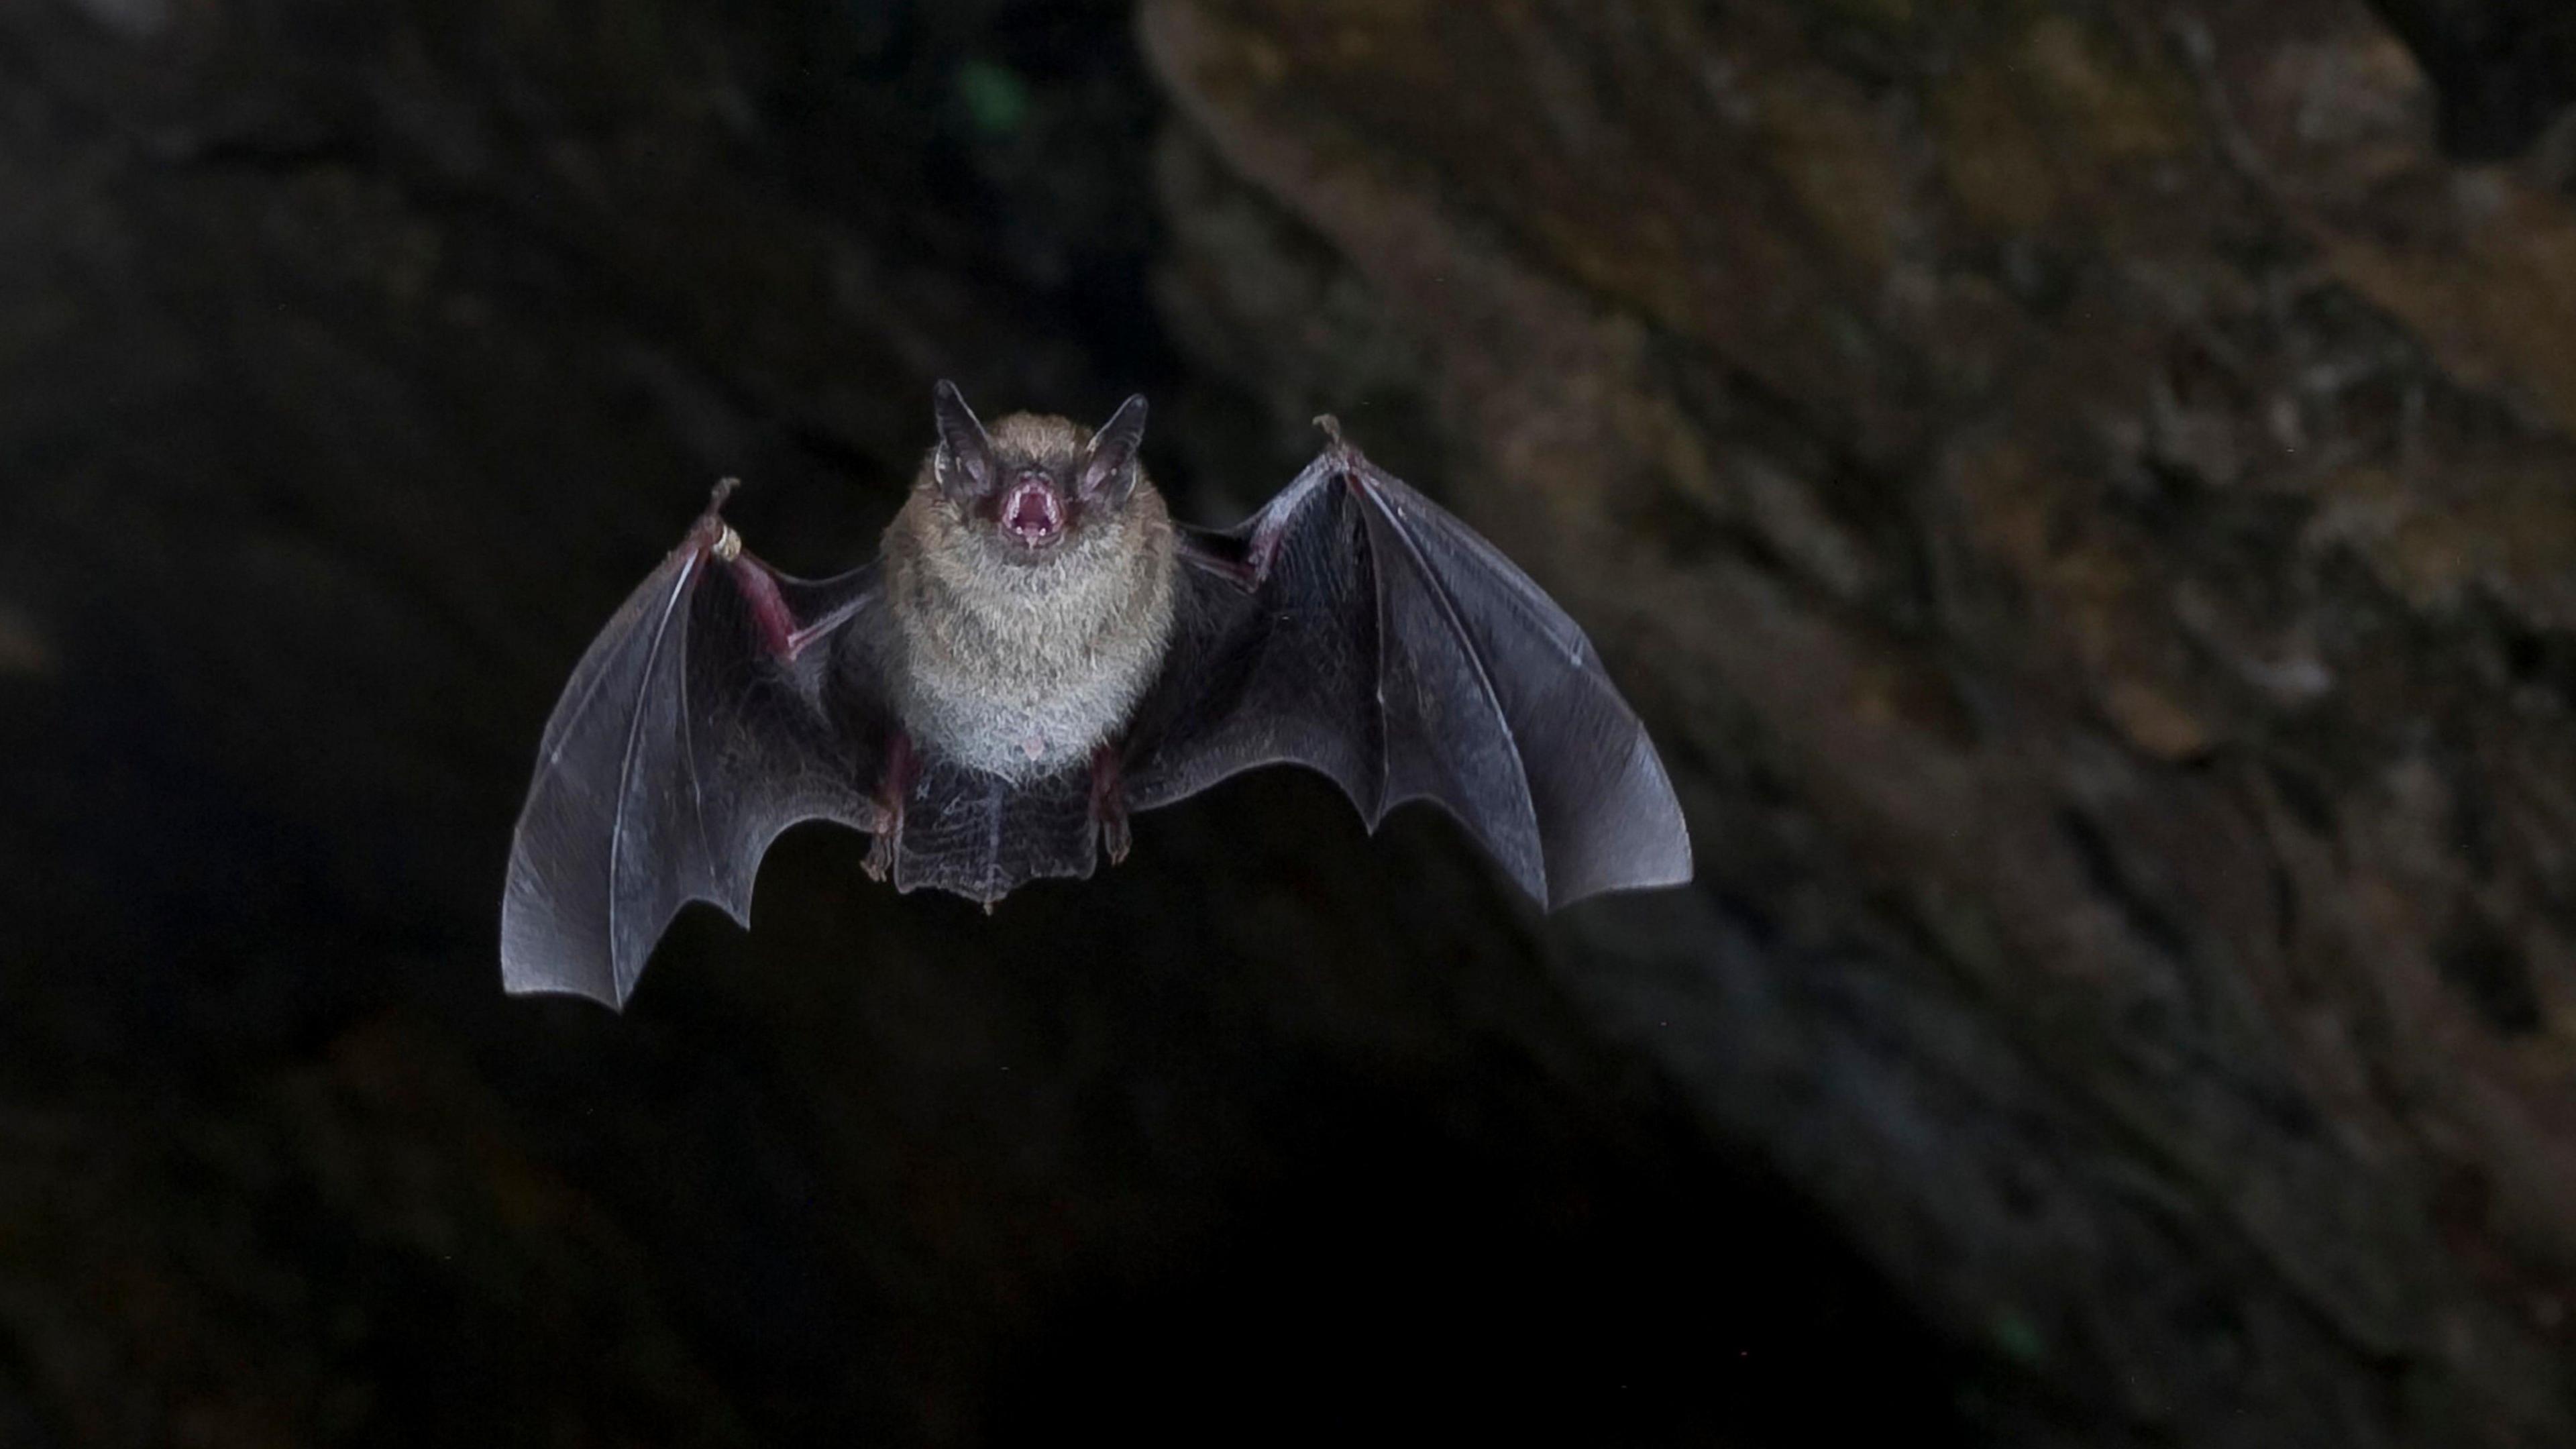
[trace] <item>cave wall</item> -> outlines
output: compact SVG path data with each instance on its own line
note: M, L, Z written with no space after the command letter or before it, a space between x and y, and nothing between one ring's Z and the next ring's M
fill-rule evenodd
M2109 1406L2129 1434L2188 1443L2554 1442L2569 1432L2564 1331L2576 1216L2569 1039L2570 623L2576 621L2575 211L2545 160L2474 163L2444 151L2441 98L2401 39L2364 6L1321 6L1169 0L1145 7L1146 47L1217 171L1279 203L1357 278L1416 352L1452 498L1574 604L1686 775L1701 846L1701 895L1580 917L1550 937L1601 1022L1691 1087L1708 1120L1781 1162L1950 1324ZM1247 330L1292 336L1217 258L1193 267L1182 228L1183 275ZM1274 377L1329 392L1342 345L1327 329Z

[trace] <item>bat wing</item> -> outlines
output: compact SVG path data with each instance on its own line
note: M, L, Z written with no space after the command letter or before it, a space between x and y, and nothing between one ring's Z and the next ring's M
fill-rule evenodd
M1183 608L1169 664L1131 732L1128 799L1137 810L1170 804L1241 770L1281 761L1313 767L1336 781L1374 829L1395 804L1426 798L1455 816L1531 897L1551 909L1602 891L1683 883L1692 875L1688 834L1673 790L1641 723L1611 683L1583 632L1535 583L1468 527L1342 443L1336 442L1255 517L1227 533L1184 532Z
M775 836L799 821L821 817L867 829L881 814L869 798L878 736L866 726L868 652L852 627L877 601L875 565L817 583L762 572L802 630L801 647L785 658L719 551L727 535L712 511L630 596L583 655L546 726L532 783L514 834L502 911L501 969L509 992L575 992L621 1008L669 920L691 899L710 901L744 925L758 864Z

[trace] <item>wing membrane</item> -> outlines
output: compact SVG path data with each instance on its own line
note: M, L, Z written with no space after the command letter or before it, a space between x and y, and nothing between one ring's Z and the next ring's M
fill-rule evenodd
M1524 891L1551 908L1603 891L1679 883L1690 878L1689 839L1675 796L1640 722L1619 695L1580 628L1495 547L1408 486L1337 443L1261 513L1226 534L1189 533L1183 625L1163 683L1139 720L1131 797L1138 809L1171 803L1240 770L1278 762L1305 764L1335 780L1374 829L1396 804L1427 799L1457 818Z
M503 984L513 992L571 992L621 1007L663 929L688 900L707 900L745 924L759 861L777 835L801 820L823 817L862 827L872 818L873 737L848 706L866 693L847 684L853 658L847 627L874 596L874 567L815 583L783 578L782 595L799 618L822 621L823 631L790 663L771 654L749 605L710 550L713 534L701 526L632 593L584 654L544 730L536 770L513 839L502 912Z

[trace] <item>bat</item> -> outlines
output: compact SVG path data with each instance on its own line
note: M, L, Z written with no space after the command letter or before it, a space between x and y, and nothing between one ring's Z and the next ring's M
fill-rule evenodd
M1549 910L1600 892L1686 883L1693 869L1686 825L1659 756L1579 627L1492 544L1362 455L1327 417L1321 454L1251 518L1224 532L1176 524L1138 459L1147 404L1133 396L1095 432L1060 417L1015 413L986 428L951 383L934 389L936 437L873 562L824 581L797 580L762 563L721 516L731 480L583 653L546 725L508 863L500 926L505 989L583 994L620 1009L669 921L691 900L710 901L745 926L757 866L777 835L805 819L835 820L871 836L864 869L901 891L934 888L991 904L1030 879L1090 876L1103 850L1114 865L1131 849L1130 819L1268 763L1300 763L1334 780L1374 830L1393 806L1421 798L1448 811L1528 897Z

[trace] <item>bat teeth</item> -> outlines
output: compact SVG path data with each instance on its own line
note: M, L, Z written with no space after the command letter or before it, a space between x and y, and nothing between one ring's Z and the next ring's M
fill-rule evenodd
M1004 527L1025 541L1036 542L1051 538L1062 530L1065 516L1063 502L1052 485L1044 481L1032 479L1019 484L1006 496L1001 513Z

